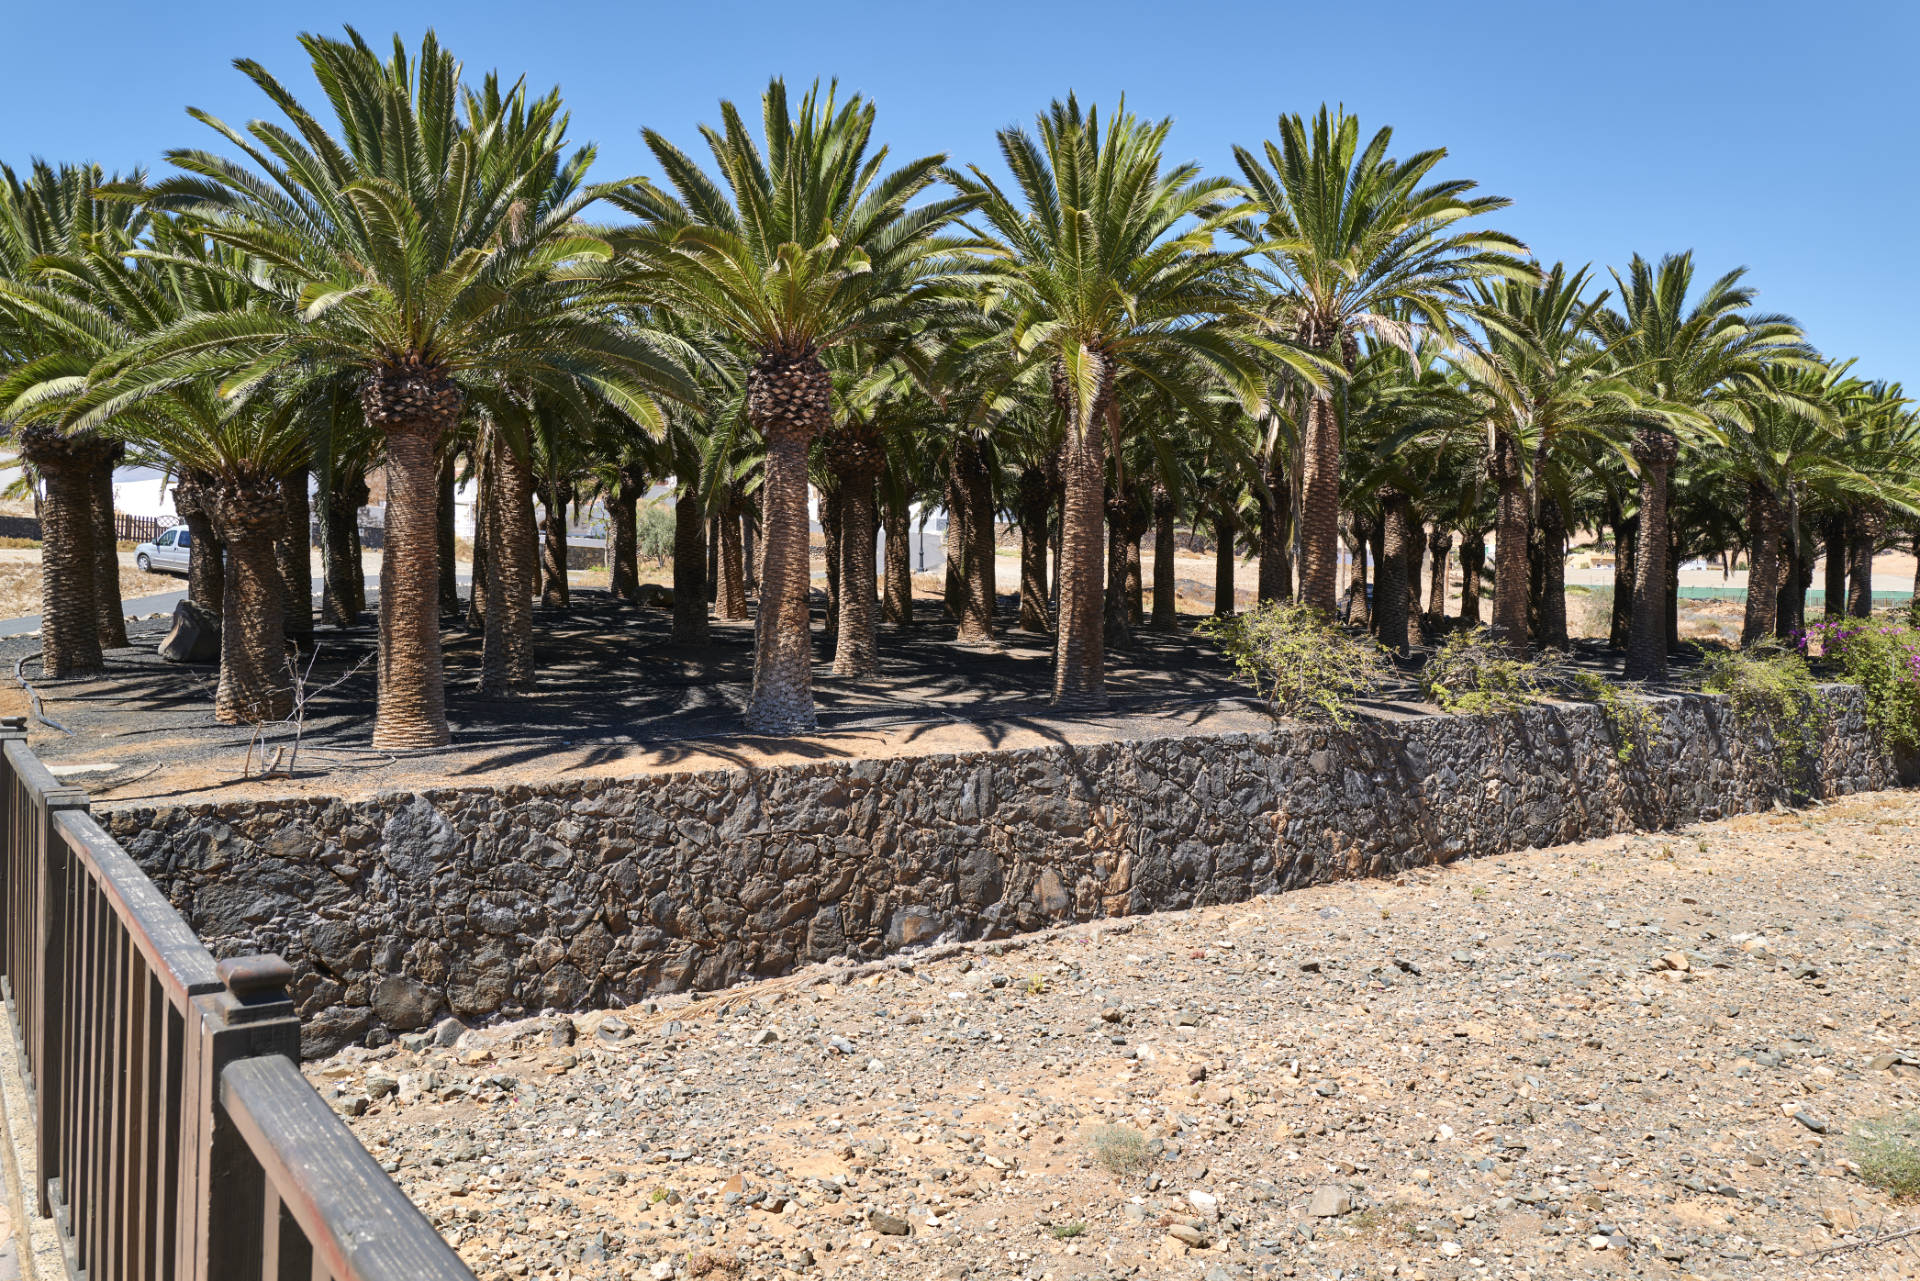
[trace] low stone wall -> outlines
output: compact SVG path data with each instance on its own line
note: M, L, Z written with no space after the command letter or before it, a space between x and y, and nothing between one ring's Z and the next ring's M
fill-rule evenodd
M943 937L992 937L1062 922L1227 902L1337 878L1391 874L1411 866L1713 818L1769 806L1788 794L1771 744L1743 734L1720 699L1692 696L1657 700L1659 736L1624 764L1598 708L1555 704L1492 717L1426 716L1343 731L1288 725L1274 731L636 777L548 785L390 793L351 803L317 800L118 810L104 820L218 954L275 950L293 963L310 1053L423 1025L448 1009L466 1020L631 999L652 989L711 988L833 957L869 957ZM1827 728L1809 790L1822 797L1891 785L1895 774L1867 731L1858 690L1827 688Z

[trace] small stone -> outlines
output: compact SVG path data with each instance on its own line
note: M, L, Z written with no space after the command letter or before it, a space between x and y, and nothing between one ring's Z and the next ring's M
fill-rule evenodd
M1352 1207L1350 1194L1344 1189L1332 1186L1324 1186L1316 1190L1309 1204L1308 1211L1311 1216L1324 1218L1341 1216L1349 1213Z
M869 1210L867 1217L869 1226L875 1231L884 1235L903 1236L910 1235L913 1231L912 1226L906 1219L876 1210Z

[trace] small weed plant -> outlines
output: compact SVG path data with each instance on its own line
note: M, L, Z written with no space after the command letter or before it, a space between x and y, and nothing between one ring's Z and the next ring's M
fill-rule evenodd
M1920 750L1920 629L1911 618L1914 607L1908 607L1904 623L1901 613L1870 619L1829 619L1809 627L1799 640L1801 653L1824 658L1838 668L1842 679L1863 689L1869 722L1889 745L1909 751Z
M1247 612L1203 621L1199 630L1215 638L1241 674L1267 702L1275 715L1287 718L1325 720L1343 728L1353 722L1352 706L1392 676L1384 649L1370 638L1353 634L1309 606L1272 601Z
M1901 1200L1920 1199L1920 1111L1908 1112L1859 1124L1850 1137L1851 1154L1858 1165L1861 1180Z
M1141 1174L1149 1168L1152 1162L1152 1156L1146 1136L1141 1132L1130 1127L1118 1125L1104 1125L1095 1129L1090 1138L1095 1161L1105 1170L1117 1177L1123 1178Z
M1742 651L1704 654L1700 688L1727 696L1737 721L1744 730L1764 733L1773 740L1783 765L1791 772L1805 764L1818 742L1821 725L1818 690L1807 664L1798 652L1763 643Z

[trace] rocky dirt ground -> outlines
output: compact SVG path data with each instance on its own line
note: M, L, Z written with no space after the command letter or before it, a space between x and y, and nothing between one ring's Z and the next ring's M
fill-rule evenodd
M1170 915L1106 921L858 966L821 967L723 993L486 1029L439 1028L307 1066L310 1076L484 1279L527 1278L1235 1278L1920 1277L1920 1214L1860 1179L1853 1127L1920 1106L1920 1024L1915 1006L1920 796L1894 791L1664 833L1629 835Z

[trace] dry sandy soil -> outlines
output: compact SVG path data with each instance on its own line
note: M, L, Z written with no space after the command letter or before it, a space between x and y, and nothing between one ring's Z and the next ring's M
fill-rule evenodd
M1853 1128L1920 1103L1915 794L1892 791L1820 807L1425 869L1391 882L1352 882L1186 913L1091 923L1016 939L943 947L870 967L824 967L710 996L462 1032L456 1024L306 1066L370 1147L483 1278L1170 1278L1706 1278L1912 1277L1920 1274L1920 1218L1859 1178Z

